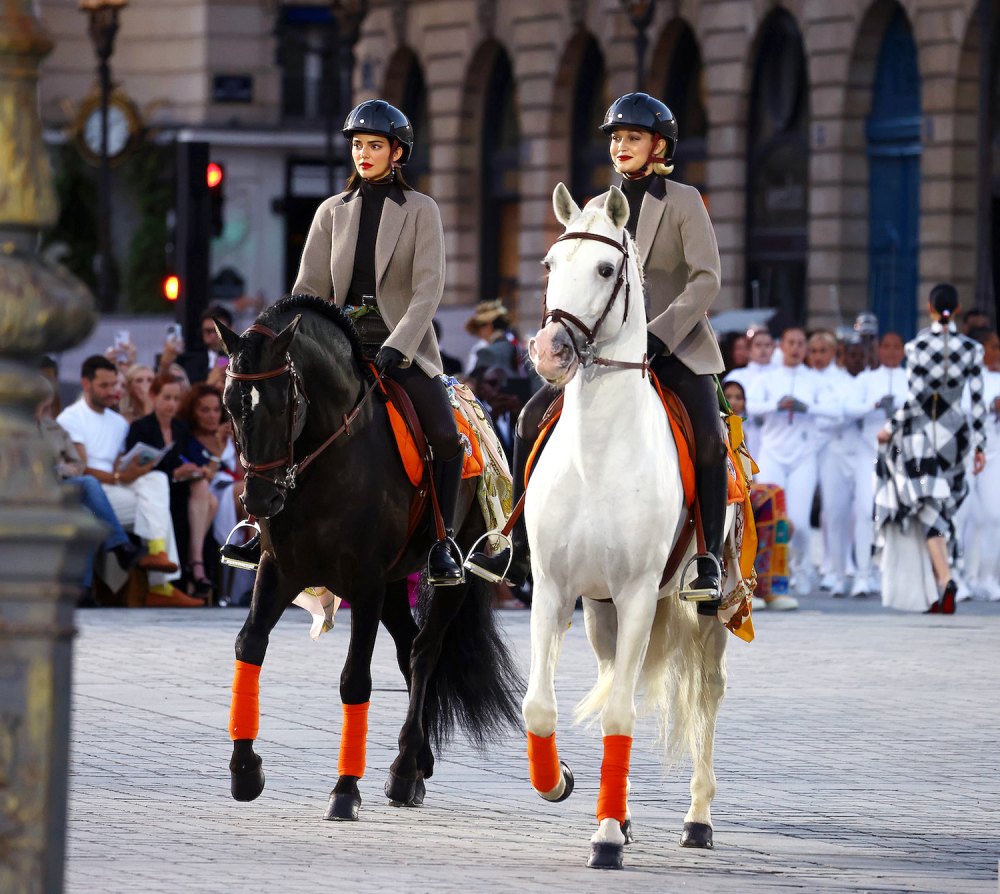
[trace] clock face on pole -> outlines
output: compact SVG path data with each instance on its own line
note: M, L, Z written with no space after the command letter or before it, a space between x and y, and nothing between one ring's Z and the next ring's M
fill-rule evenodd
M108 127L107 150L108 156L112 158L120 154L126 147L131 136L129 122L124 111L117 104L110 104L108 110ZM99 156L101 151L101 135L102 124L100 106L91 112L85 122L82 135L87 148L95 155Z
M122 161L139 140L142 129L140 113L131 100L119 90L115 90L109 98L107 116L107 155L112 166ZM76 120L74 131L75 142L82 155L90 164L99 165L101 152L102 125L100 95L95 90L81 104Z

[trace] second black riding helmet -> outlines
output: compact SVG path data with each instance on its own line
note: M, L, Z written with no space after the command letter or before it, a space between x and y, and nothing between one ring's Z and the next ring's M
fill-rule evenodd
M624 95L615 100L608 109L600 129L608 136L617 127L634 127L650 131L664 138L667 143L667 150L664 156L668 164L672 160L678 140L678 129L677 122L672 112L663 102L643 92L632 92Z
M390 140L396 140L404 149L399 163L406 163L411 154L414 140L413 130L409 120L404 113L384 100L375 99L362 102L351 111L345 121L342 132L346 138L351 139L355 133L375 134L384 136Z

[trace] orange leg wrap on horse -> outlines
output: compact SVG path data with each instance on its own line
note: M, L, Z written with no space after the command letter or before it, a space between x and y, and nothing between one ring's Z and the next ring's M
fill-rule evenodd
M556 746L555 733L545 738L537 736L529 731L528 736L528 755L530 779L533 786L539 793L547 793L553 790L559 783L562 777L562 772Z
M259 728L259 677L262 667L236 660L232 688L232 696L229 725L230 739L256 739Z
M599 822L607 818L614 818L623 823L626 818L627 788L627 779L629 770L630 754L633 740L631 736L619 735L603 736L604 754L601 770L601 781L596 814Z
M370 702L355 705L343 704L343 722L338 764L338 774L342 776L354 776L359 778L363 776L366 764L366 741L368 729L368 714Z

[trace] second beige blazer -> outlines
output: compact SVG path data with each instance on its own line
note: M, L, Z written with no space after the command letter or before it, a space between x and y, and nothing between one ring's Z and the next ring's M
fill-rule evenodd
M636 231L636 240L643 268L649 330L663 341L672 353L696 374L720 374L725 367L718 343L707 317L707 313L719 291L721 279L721 263L714 229L700 194L696 188L656 176L643 199ZM607 197L607 192L591 200L586 208L602 207Z
M444 238L439 209L431 198L418 192L393 188L385 198L375 246L376 301L391 334L384 344L401 352L405 358L404 365L414 362L428 375L440 375L443 370L432 321L443 294L445 275ZM309 231L292 294L309 294L344 305L352 278L362 202L360 190L351 190L327 199L318 208Z

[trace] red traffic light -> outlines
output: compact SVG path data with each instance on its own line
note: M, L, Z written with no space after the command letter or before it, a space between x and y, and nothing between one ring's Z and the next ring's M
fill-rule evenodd
M222 184L224 177L224 170L219 164L212 162L207 165L206 172L206 181L209 188L214 189Z
M167 300L172 302L178 300L180 289L180 283L178 275L169 275L164 279L163 286L163 292L164 296Z

